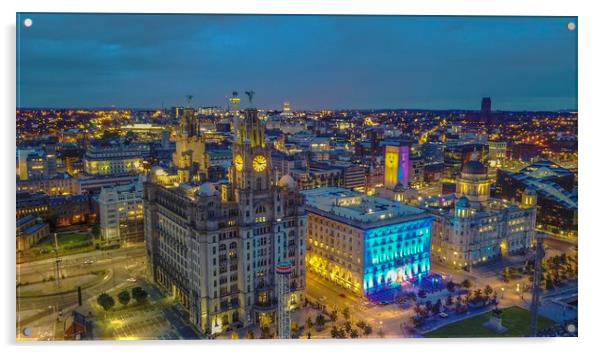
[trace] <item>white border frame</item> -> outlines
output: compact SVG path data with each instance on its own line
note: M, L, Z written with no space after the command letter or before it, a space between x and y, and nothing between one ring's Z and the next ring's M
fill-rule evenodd
M2 203L0 215L4 231L2 239L6 256L2 264L5 272L6 290L0 292L5 315L2 324L3 344L5 352L17 353L28 352L60 353L81 352L100 353L108 351L131 352L136 346L148 353L162 353L173 350L189 352L243 350L250 353L283 350L292 353L341 350L359 351L469 353L477 352L500 353L563 351L572 353L595 348L597 341L600 310L595 294L600 293L595 258L601 245L602 234L597 230L595 220L600 191L595 185L600 183L595 177L599 171L597 135L600 130L602 117L597 89L601 79L599 66L602 61L600 53L600 12L595 10L594 1L559 0L430 0L412 1L370 0L306 0L298 3L282 0L209 0L198 2L187 0L158 0L136 1L112 0L87 0L75 2L67 0L22 0L9 3L2 2L3 44L2 66L4 82L2 100L2 131L5 138L3 142L2 166L8 166L8 172L2 174L10 203ZM186 342L119 342L19 344L15 343L15 293L13 280L15 275L15 258L13 250L15 187L14 177L15 125L15 12L131 12L154 13L247 13L344 14L460 15L578 16L579 44L579 93L580 133L581 166L579 182L581 188L580 265L581 290L579 296L582 310L579 315L579 339L462 339L416 340L406 339L394 340L298 341L282 342L278 341Z

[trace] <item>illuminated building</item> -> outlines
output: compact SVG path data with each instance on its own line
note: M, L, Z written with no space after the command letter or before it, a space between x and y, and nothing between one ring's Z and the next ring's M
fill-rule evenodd
M80 175L77 181L78 185L77 189L79 193L88 193L95 194L100 192L101 188L109 188L121 185L128 185L134 183L139 179L139 175L130 173L128 174L98 175Z
M283 105L283 110L282 108L281 116L286 118L290 118L294 117L294 115L291 109L291 107L290 102L284 102Z
M47 179L55 176L57 172L57 162L56 145L52 142L41 143L41 146L29 147L21 147L17 148L17 159L18 157L17 173L21 181L32 180Z
M252 324L265 325L275 322L277 310L276 275L275 266L280 262L288 262L291 266L288 288L289 306L294 307L302 304L305 285L305 243L306 216L303 199L293 178L288 175L276 179L272 171L270 148L266 145L264 123L260 121L256 109L249 108L235 118L235 140L232 147L232 160L227 183L215 184L208 182L174 183L170 185L154 181L161 172L157 169L145 185L144 200L144 221L148 262L153 280L165 291L173 295L185 308L192 323L205 333L220 333L237 324L247 326Z
M39 242L45 236L49 235L49 225L40 218L32 214L30 214L17 219L16 224L16 249L18 253L29 249Z
M172 162L176 169L178 177L180 183L195 181L200 181L205 179L207 175L207 163L205 153L205 139L199 128L199 123L194 118L194 111L190 108L186 108L181 116L179 125L177 129L175 141L177 150L173 153Z
M90 145L84 156L84 171L90 175L112 175L128 173L138 173L142 171L142 161L150 155L150 147L146 144L141 144L101 143Z
M538 228L563 236L576 237L578 232L578 198L575 186L575 175L569 170L547 160L541 160L515 173L510 171L497 170L496 193L497 197L517 202L521 200L525 190L529 189L537 193L537 224Z
M387 145L385 148L384 165L385 163L384 184L385 188L392 190L396 188L399 185L404 188L408 188L409 180L410 154L410 148L408 144L402 144L397 145Z
M367 295L399 286L407 282L419 281L428 275L430 268L430 260L429 255L432 217L423 210L389 200L366 195L346 189L330 187L304 191L308 213L307 264L309 269L335 284L360 295Z
M143 240L143 204L142 200L143 188L141 177L136 182L129 185L124 185L106 188L102 188L96 199L98 204L101 240L108 243L115 242L122 243L132 241L139 241Z
M50 195L75 194L79 194L79 184L77 179L75 179L65 172L64 174L58 174L55 178L41 179L29 179L24 181L18 180L17 183L17 191L41 192Z
M507 151L507 142L488 142L487 144L489 147L489 160L490 166L499 166L508 158L506 157Z
M490 198L489 182L487 178L487 167L477 160L471 160L465 164L457 181L456 194L447 195L425 199L422 204L435 217L432 230L431 257L435 260L455 267L469 268L473 265L485 263L504 256L528 251L534 240L535 232L536 208L535 209L536 197L531 195L525 198L523 203L516 205L497 199Z

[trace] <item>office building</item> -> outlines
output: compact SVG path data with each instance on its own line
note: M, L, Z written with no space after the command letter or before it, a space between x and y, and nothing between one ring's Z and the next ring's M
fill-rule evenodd
M429 255L432 217L422 210L386 199L370 196L343 188L328 187L302 191L306 198L308 217L307 252L307 268L330 282L359 295L368 296L377 292L424 279L430 271L430 260Z
M293 308L300 305L304 299L305 277L305 250L306 216L303 199L293 178L288 174L276 180L272 170L270 150L266 144L264 123L259 120L257 109L248 108L240 117L235 117L235 139L232 149L232 162L228 182L217 184L202 181L183 183L156 182L156 176L151 175L144 192L145 234L148 263L152 278L164 291L174 295L187 311L190 321L204 333L220 333L237 324L245 326L253 324L264 326L274 322L277 309L276 279L275 266L280 262L288 262L291 266L288 288L289 307Z
M524 195L519 206L502 200L490 198L490 185L487 175L487 167L478 160L471 160L465 164L457 181L456 193L439 197L427 198L422 205L435 217L432 230L431 257L435 260L454 267L469 269L473 265L482 264L509 255L527 252L532 245L535 235L536 197L528 193Z
M502 170L497 170L496 191L496 197L515 202L520 201L525 190L529 189L537 193L537 228L565 237L577 237L578 229L578 198L575 183L575 175L570 171L548 160L541 160L517 172Z
M150 154L150 147L146 144L138 144L134 143L128 144L116 142L100 142L102 143L91 144L88 148L84 156L84 172L90 175L114 175L130 173L141 173L143 167L142 163Z
M140 177L135 183L125 185L101 188L99 195L95 198L98 204L100 229L101 240L106 243L121 243L143 241L144 237L143 220L143 187L142 180Z

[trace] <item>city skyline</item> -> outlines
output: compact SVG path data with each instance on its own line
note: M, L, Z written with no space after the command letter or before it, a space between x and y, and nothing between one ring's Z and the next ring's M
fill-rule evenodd
M257 97L257 106L279 110L283 101L291 101L293 110L359 109L478 110L481 96L492 96L493 110L520 111L577 110L576 31L567 30L567 24L577 19L569 17L456 17L414 16L160 15L28 14L18 14L17 51L19 57L17 71L17 106L24 108L96 108L107 107L154 108L185 105L185 94L194 95L194 106L226 106L226 96L234 89L243 90L251 87L262 94ZM33 20L32 27L23 27L22 22L26 17ZM160 19L160 25L152 25Z

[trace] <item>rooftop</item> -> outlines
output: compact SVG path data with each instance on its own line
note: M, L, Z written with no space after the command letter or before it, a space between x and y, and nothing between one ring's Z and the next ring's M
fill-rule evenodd
M302 191L306 198L306 203L309 211L314 211L339 220L340 221L364 229L376 227L427 217L426 212L417 208L386 199L366 195L362 193L338 187L325 187L315 189Z

